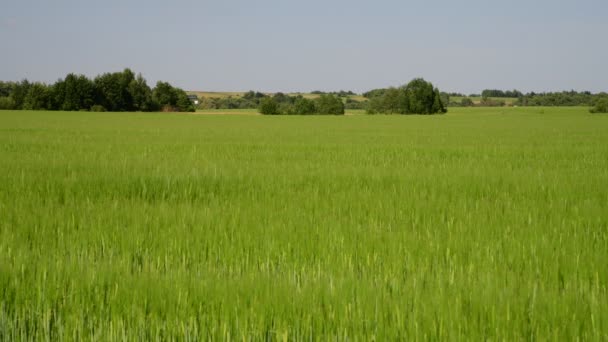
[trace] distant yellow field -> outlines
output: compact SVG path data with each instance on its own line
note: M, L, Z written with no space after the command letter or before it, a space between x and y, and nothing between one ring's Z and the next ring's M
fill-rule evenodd
M192 95L196 95L200 98L217 98L238 97L242 97L246 92L225 92L203 91L187 91L187 94ZM305 98L312 99L317 98L321 95L317 94L305 93L296 92L294 93L287 93L288 95L293 96L301 95ZM362 101L367 100L363 96L359 95L352 95L347 97L358 101ZM275 93L264 93L267 95L272 95Z
M504 101L506 105L513 105L517 100L517 98L508 98L490 97L490 99L498 101ZM461 102L464 97L451 96L450 98L450 102ZM480 97L467 97L469 98L476 104L480 104L482 98Z

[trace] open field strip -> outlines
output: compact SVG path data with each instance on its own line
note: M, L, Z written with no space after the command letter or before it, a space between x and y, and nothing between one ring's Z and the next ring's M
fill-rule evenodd
M221 99L229 97L242 97L246 92L219 92L197 91L187 91L188 94L196 95L200 98L219 98ZM296 96L300 95L308 99L315 99L321 96L319 95L321 94L303 93L297 92L299 93L287 93L287 95L292 96ZM359 101L363 101L368 100L361 95L348 95L347 98ZM267 95L273 95L276 93L264 93Z
M0 111L0 340L236 339L361 340L608 340L608 115L590 115L585 108L455 108L443 116L286 116Z

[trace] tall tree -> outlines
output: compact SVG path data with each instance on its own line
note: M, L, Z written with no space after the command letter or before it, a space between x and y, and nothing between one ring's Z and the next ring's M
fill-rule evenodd
M95 86L97 94L97 102L105 107L108 111L131 111L135 110L134 102L130 92L129 87L132 81L135 80L135 74L128 68L122 72L106 73L95 78Z
M15 82L12 88L11 95L10 95L14 102L14 109L23 109L23 105L31 84L26 78L20 82Z
M33 83L30 87L28 92L24 100L23 109L34 110L40 110L51 109L51 91L50 87L44 84L40 83Z
M331 94L326 95L324 94L317 98L315 102L318 114L343 115L345 112L344 105L341 99L336 96Z
M138 76L129 83L128 89L130 96L132 100L132 106L134 110L139 111L153 111L158 109L158 104L153 100L152 91L150 87L148 86L146 81L140 73Z
M59 80L54 84L52 92L52 103L51 108L68 111L88 110L91 106L95 104L95 100L94 96L95 92L93 82L83 75L77 75L69 73L64 80Z

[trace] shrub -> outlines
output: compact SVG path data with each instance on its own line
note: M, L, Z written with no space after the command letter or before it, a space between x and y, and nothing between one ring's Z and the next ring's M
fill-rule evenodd
M466 97L461 100L460 105L464 107L470 107L474 105L474 103L470 98Z
M107 110L101 105L92 105L90 109L91 112L104 112Z
M608 97L603 97L596 101L595 105L590 109L590 113L608 113Z
M15 107L15 101L10 97L6 96L4 97L0 97L0 110L7 110L14 109Z
M262 98L260 101L259 111L261 114L268 115L276 115L280 114L278 103L273 99L275 98L265 97L267 98Z
M297 114L302 115L306 115L315 114L317 110L314 101L302 97L298 97L295 102L294 107L294 113Z
M24 100L23 105L23 109L32 110L44 110L50 108L51 93L51 89L47 85L40 83L32 83Z
M344 105L341 99L336 96L332 94L327 95L322 95L314 101L317 109L317 114L340 115L345 115L345 110Z

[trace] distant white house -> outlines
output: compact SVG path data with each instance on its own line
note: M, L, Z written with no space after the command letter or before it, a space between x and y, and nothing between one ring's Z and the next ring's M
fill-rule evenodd
M188 95L188 99L195 105L198 105L199 104L199 100L197 95L191 94L192 95Z

